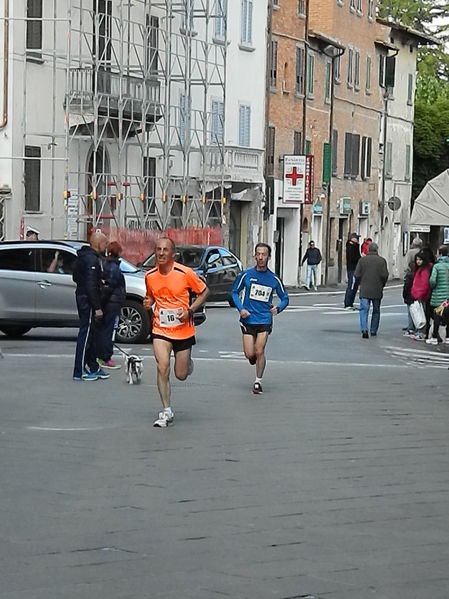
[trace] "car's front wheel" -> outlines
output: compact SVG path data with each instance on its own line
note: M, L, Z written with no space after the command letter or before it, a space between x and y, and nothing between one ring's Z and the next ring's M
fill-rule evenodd
M119 343L144 343L150 332L150 322L149 313L144 309L143 305L136 301L127 299L122 307L115 339Z
M18 338L22 336L26 333L32 328L30 327L22 326L2 326L0 329L3 333L9 337L14 338Z

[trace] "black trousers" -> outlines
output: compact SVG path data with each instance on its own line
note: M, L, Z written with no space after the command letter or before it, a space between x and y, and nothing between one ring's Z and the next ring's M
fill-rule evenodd
M101 326L98 331L97 352L97 357L106 362L113 356L113 334L115 322L120 313L121 308L121 304L116 302L108 302L103 308L103 321Z
M96 347L98 330L95 325L94 311L89 303L87 296L83 295L77 295L76 299L79 317L80 322L75 355L75 361L73 375L75 377L81 377L85 369L92 372L98 370L98 365L96 361Z

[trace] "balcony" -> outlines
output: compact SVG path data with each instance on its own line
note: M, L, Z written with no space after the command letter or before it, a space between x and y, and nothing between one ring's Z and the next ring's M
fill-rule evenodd
M99 111L97 115L108 117L114 121L121 114L123 119L140 125L143 119L148 123L154 123L160 116L160 83L155 79L147 79L131 75L125 75L107 70L96 70L91 67L69 69L69 88L67 94L68 109L72 124L78 121L77 116L82 116L85 122L89 121L89 115L95 115L95 110Z
M263 183L263 166L264 151L262 150L237 146L226 146L224 149L224 180L234 182ZM214 180L220 180L222 167L221 164L221 149L217 146L209 146L206 151L206 176Z

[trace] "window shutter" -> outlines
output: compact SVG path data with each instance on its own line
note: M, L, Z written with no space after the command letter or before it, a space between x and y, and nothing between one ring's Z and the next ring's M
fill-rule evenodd
M332 140L332 175L335 176L337 175L337 164L338 153L337 155L338 149L338 132L335 128L333 131Z
M359 173L360 146L360 135L352 134L352 155L351 162L352 166L351 171L352 178L356 178Z
M250 144L250 106L240 105L239 110L239 145L241 146L248 147Z
M348 178L351 174L351 158L352 152L351 148L352 140L352 133L345 133L345 146L344 169L344 176Z
M371 169L372 149L372 138L368 136L367 140L366 159L366 177L367 179L371 177Z
M248 0L248 7L247 34L247 38L246 42L249 44L253 43L252 42L252 19L253 7L252 0Z
M40 211L40 192L41 170L41 148L38 146L25 146L24 176L25 190L25 211ZM28 161L27 158L31 158Z
M42 50L42 20L29 20L26 24L26 48L30 50ZM42 19L42 0L27 0L27 17L31 18Z
M363 180L365 180L366 176L366 163L367 137L363 136L365 137L362 137L362 146L361 163L361 167L360 172L362 181Z

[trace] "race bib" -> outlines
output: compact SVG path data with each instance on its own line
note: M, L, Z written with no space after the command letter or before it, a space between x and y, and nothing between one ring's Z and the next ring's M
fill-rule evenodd
M269 302L272 291L272 288L270 287L254 283L252 283L250 288L250 292L249 296L251 300L255 300L265 302Z
M181 323L178 318L178 309L167 309L159 308L159 322L161 327L166 328L175 327L180 325Z

